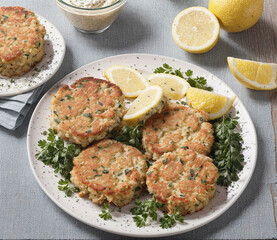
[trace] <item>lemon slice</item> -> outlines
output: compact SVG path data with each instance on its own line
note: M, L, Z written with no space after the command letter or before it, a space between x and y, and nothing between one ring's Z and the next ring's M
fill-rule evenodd
M179 100L184 97L187 91L187 90L190 86L188 82L182 78L174 75L166 74L163 73L159 74L153 74L148 77L148 84L152 86L157 85L163 88L165 96L170 99Z
M234 58L232 57L228 57L227 60L230 68L233 74L239 82L248 88L258 90L269 90L277 88L277 64L269 63L265 63L246 60Z
M222 116L228 112L232 105L236 97L235 95L231 98L218 94L214 93L208 91L195 88L189 88L187 92L187 93L186 97L189 105L195 109L204 111L209 114L208 115L210 120L216 119Z
M156 113L160 113L165 104L166 98L164 97L163 90L161 87L157 86L151 86L147 88L146 88L134 101L130 106L129 110L127 112L123 118L123 119L127 124L132 125L136 125L139 121L144 120L144 121L154 114Z
M123 94L127 97L133 98L138 96L147 86L147 82L146 80L139 72L132 68L127 66L118 65L114 65L105 70L104 74L107 79L111 82L119 86L123 92Z
M175 17L172 27L172 35L174 40L178 46L187 51L193 53L204 53L210 50L214 47L217 42L219 37L220 27L219 23L216 17L212 12L205 8L201 7L192 7L184 10Z

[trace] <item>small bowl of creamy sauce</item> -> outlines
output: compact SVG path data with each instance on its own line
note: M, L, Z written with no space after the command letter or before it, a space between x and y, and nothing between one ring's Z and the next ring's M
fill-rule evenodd
M55 0L57 5L61 11L73 26L78 30L85 33L100 33L108 29L117 17L127 1L128 0Z

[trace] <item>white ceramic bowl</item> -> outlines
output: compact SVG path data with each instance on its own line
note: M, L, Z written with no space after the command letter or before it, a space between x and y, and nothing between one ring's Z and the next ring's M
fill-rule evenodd
M61 11L74 27L78 30L85 33L101 33L110 27L111 25L118 16L120 12L128 0L120 0L109 6L98 8L83 8L74 6L67 3L62 0L54 0Z

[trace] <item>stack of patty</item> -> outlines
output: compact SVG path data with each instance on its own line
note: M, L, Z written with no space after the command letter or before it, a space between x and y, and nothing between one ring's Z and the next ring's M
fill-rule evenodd
M207 205L210 199L214 196L218 175L218 171L211 158L207 157L211 150L214 141L212 125L208 122L208 115L204 112L195 110L189 107L178 104L168 103L160 114L155 114L148 119L143 128L143 146L145 150L145 155L135 148L113 140L106 139L93 143L98 140L108 137L111 130L120 125L125 110L123 101L124 97L119 87L104 80L89 77L80 79L70 86L65 85L59 89L52 99L52 110L51 127L57 131L60 137L85 147L92 143L89 147L82 151L80 155L73 160L74 167L71 173L71 181L81 190L80 196L88 195L93 202L99 204L106 202L111 202L120 207L129 203L138 196L146 184L149 192L155 196L158 202L163 203L163 210L172 213L178 208L181 214L186 215L200 210ZM147 171L146 157L156 160Z
M210 153L214 141L212 125L208 122L208 116L205 112L195 110L189 107L178 104L170 103L164 109L162 113L153 116L147 120L143 130L143 145L147 155L152 157L155 162L148 170L147 175L147 186L150 193L154 194L158 202L163 203L165 211L173 214L177 206L181 214L186 215L200 210L205 207L214 195L218 176L218 170L212 162L212 159L206 156Z
M53 129L58 133L58 135L66 140L86 147L91 143L109 136L110 133L113 129L121 124L125 108L123 103L124 99L121 89L116 85L105 80L88 77L76 81L70 86L64 84L52 98L52 112L50 124ZM80 197L88 194L90 199L95 203L101 204L107 201L121 207L132 201L132 199L138 196L145 185L147 166L145 156L138 149L113 140L105 139L91 145L80 153L81 154L73 160L74 167L71 173L71 181L81 190Z

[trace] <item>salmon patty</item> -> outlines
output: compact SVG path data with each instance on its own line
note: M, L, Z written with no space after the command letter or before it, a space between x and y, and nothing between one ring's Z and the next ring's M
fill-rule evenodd
M178 104L169 103L160 114L156 114L147 120L143 130L143 138L142 140L143 146L148 156L154 160L157 160L163 153L170 152L182 147L187 147L202 154L207 155L210 153L214 140L212 124L208 123L208 116L205 112L196 110L189 107Z
M82 147L85 147L95 140L103 139L105 137L116 127L121 123L125 109L123 103L124 97L120 88L116 85L107 81L91 77L87 77L76 81L70 86L64 85L59 89L57 93L52 96L52 112L50 124L51 128L57 131L58 135L64 139L71 142L82 145Z
M81 152L79 156L73 159L74 167L71 173L71 182L81 190L80 195L81 197L88 194L93 203L101 204L105 202L113 202L116 206L121 207L131 202L133 198L137 198L145 185L145 181L147 168L146 160L143 154L138 149L113 140L106 139L92 145Z
M212 163L212 159L206 156L184 147L174 152L166 153L157 160L149 169L147 173L147 178L146 182L148 190L151 194L154 194L158 202L164 204L163 210L169 212L169 214L173 214L177 206L181 214L184 215L193 213L202 209L208 204L210 199L214 196L216 188L216 184L218 177L218 168Z
M40 62L44 55L44 37L46 33L44 26L40 23L34 13L25 9L21 7L1 7L0 10L0 75L2 75L10 77L15 75L19 75L30 70L37 62Z

